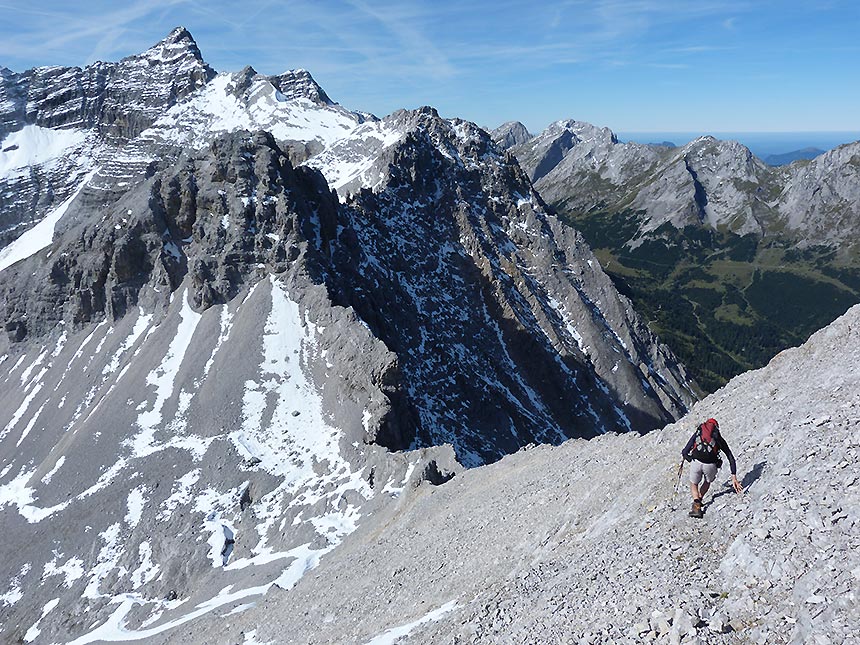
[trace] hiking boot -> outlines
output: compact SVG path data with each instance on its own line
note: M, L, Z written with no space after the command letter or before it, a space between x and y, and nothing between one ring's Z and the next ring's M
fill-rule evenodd
M701 499L694 499L691 510L689 514L690 517L703 518L704 513L703 512Z

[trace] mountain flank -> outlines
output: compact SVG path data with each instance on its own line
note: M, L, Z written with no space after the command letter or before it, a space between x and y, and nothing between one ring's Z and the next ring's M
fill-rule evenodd
M606 435L594 440L528 448L491 465L463 473L439 487L420 484L345 540L343 546L287 594L267 596L261 604L237 616L228 630L230 642L295 643L388 643L446 642L507 643L718 643L851 642L860 613L860 544L860 472L855 418L860 406L857 362L860 345L860 307L856 306L801 347L783 351L765 368L741 375L698 404L681 420L646 436ZM730 489L725 465L707 498L705 519L690 519L687 486L675 495L679 454L697 422L716 416L735 455L746 491L741 498ZM214 638L220 626L186 628L163 642Z

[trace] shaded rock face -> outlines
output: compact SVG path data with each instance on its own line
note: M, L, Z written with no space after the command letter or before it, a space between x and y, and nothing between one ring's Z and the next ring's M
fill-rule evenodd
M284 97L288 100L302 97L320 105L332 106L334 103L306 70L291 70L277 76L269 77L271 82Z
M817 244L844 247L856 244L856 237L848 230L858 222L857 196L860 188L857 159L859 143L848 144L808 162L804 161L773 169L738 142L701 137L678 149L631 143L619 143L610 130L574 121L560 121L549 126L544 132L511 149L548 203L566 213L586 213L594 210L635 213L639 226L634 239L651 234L667 222L678 229L690 225L745 234L784 236L801 247Z
M600 432L653 427L681 412L689 401L681 368L639 322L628 303L616 293L579 236L553 219L513 159L499 153L485 133L464 121L447 122L427 110L411 113L405 137L383 156L384 190L358 192L346 201L345 215L349 224L339 235L333 258L344 303L353 307L397 356L420 418L419 443L452 443L465 464L476 465L532 442L556 442L570 436L590 436Z

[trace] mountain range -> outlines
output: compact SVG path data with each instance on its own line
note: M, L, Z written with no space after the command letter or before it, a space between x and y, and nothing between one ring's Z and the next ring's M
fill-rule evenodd
M789 164L795 161L804 159L809 160L813 159L825 153L825 150L810 146L784 153L767 155L762 159L771 166L777 166Z
M832 321L860 299L860 238L857 234L860 210L860 142L842 145L809 161L798 161L786 166L770 167L738 142L702 137L680 147L619 142L613 132L581 121L558 121L536 136L524 135L517 124L506 124L492 133L496 142L511 149L545 201L566 221L578 227L618 286L689 368L699 385L712 392L737 373L762 366L781 350L804 341L814 331ZM515 143L508 135L513 130L519 133Z
M251 69L218 74L207 65L188 31L179 27L148 51L115 63L3 73L0 89L1 298L4 334L0 338L0 505L5 540L0 556L0 630L8 641L83 643L115 639L185 640L184 627L203 616L242 612L272 593L298 584L360 526L387 517L417 485L439 486L467 469L494 462L531 444L653 430L682 416L697 397L685 369L618 292L579 233L552 214L516 160L473 123L441 117L431 108L396 112L382 119L339 106L302 69L266 77Z

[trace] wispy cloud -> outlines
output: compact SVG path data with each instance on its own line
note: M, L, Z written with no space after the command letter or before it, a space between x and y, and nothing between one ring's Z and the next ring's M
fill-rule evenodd
M250 65L269 75L300 66L309 69L332 97L356 108L377 112L428 102L465 117L492 122L491 109L507 118L529 119L517 109L559 118L566 113L550 113L555 101L568 101L575 115L588 103L619 114L630 91L647 98L656 115L676 109L655 89L682 78L686 88L722 79L727 89L750 96L761 88L746 76L786 78L820 88L813 96L827 95L825 78L842 93L834 105L856 105L857 90L835 72L857 62L854 32L860 9L846 0L829 0L827 12L800 0L697 0L563 0L552 3L515 0L245 0L240 4L223 0L91 0L71 4L68 0L0 0L0 64L19 71L43 64L82 65L97 59L113 60L145 50L178 25L186 25L194 35L206 60L216 69L229 72ZM788 70L788 52L801 47L803 53ZM714 108L706 103L688 113L703 114ZM778 81L773 81L766 100L772 102ZM694 68L703 72L695 78L683 71Z
M61 9L34 11L25 7L5 7L22 14L35 16L42 19L29 22L29 28L12 33L4 33L0 46L0 56L14 58L67 53L71 46L89 47L85 62L90 62L99 56L109 57L119 49L121 38L129 25L160 11L183 4L187 0L136 0L124 8L101 11L81 11L78 5L66 5Z
M454 69L448 58L434 42L431 38L427 37L421 28L420 17L414 13L408 14L404 17L400 17L391 5L385 7L381 9L371 6L362 0L347 0L348 4L378 22L389 33L395 37L399 45L398 49L401 54L423 64L430 75L437 78L453 75Z

